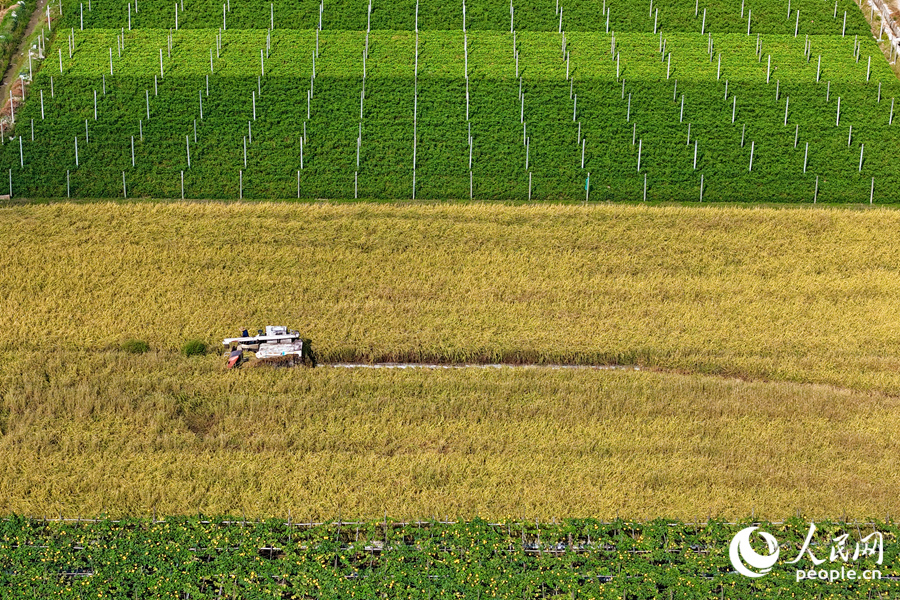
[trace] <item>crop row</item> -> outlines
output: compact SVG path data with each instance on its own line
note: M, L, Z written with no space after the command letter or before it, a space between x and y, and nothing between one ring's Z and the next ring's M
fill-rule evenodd
M559 31L560 21L558 7L562 7L563 27L566 31L630 31L636 32L679 31L726 33L746 32L748 22L753 33L803 34L868 33L867 24L852 0L837 0L833 3L797 0L790 3L780 0L706 0L680 0L658 4L643 0L611 0L601 3L543 0L512 0L513 15L511 20L509 3L505 0L469 0L466 5L466 29L510 31L511 21L517 31ZM162 0L140 0L129 4L107 0L65 2L63 25L68 28L103 29L136 28L167 29L176 27L176 10L179 29L269 29L314 29L319 27L320 3L315 0L234 2L215 0L187 0L176 9L175 3ZM325 30L415 30L417 5L419 30L461 30L463 26L463 2L442 2L435 0L405 0L386 3L374 2L369 16L367 0L335 0L324 3L320 27Z
M295 527L279 520L231 525L194 517L148 521L50 522L12 517L0 526L0 550L5 568L0 574L2 586L47 598L71 595L122 595L141 588L143 597L289 596L294 597L345 598L353 595L422 598L437 594L452 597L541 597L560 595L581 598L653 598L661 596L683 598L770 597L774 591L808 597L823 584L813 581L795 582L794 568L779 564L772 573L759 580L736 574L728 559L729 541L742 526L714 522L703 525L658 521L647 524L574 519L560 524L487 523L481 522L397 524L382 522ZM882 581L830 583L829 597L859 598L896 590L896 525L819 524L810 550L822 554L844 533L850 550L864 536L878 531L883 537L884 555L841 561L839 566L880 569ZM762 526L778 538L784 556L799 554L810 524L795 520L787 524ZM796 568L814 568L807 555Z
M135 30L124 34L124 50L119 49L120 32L112 30L75 31L71 58L65 42L71 33L63 32L59 50L51 52L44 69L48 74L76 76L145 76L157 74L183 76L212 74L238 76L256 73L272 76L310 76L318 39L317 76L356 77L363 74L363 56L368 39L367 77L413 77L415 71L418 36L418 75L465 79L465 51L469 53L468 74L471 78L517 79L514 49L519 53L519 75L527 79L566 79L566 62L561 53L561 35L536 32L517 34L490 32L420 32L376 31L367 36L365 32L337 31L325 32L277 30L268 37L263 31L224 31L218 44L216 30L172 31L170 51L168 30ZM657 36L645 34L608 34L592 32L566 35L570 76L575 79L612 79L619 78L764 82L768 78L793 83L891 81L896 79L870 39L860 42L855 36L817 36L808 38L770 35L720 34L709 37L680 33Z

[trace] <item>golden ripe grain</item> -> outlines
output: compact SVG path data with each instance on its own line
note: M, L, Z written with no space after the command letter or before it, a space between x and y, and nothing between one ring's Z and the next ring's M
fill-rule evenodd
M898 399L887 396L804 384L745 381L718 377L627 371L525 369L372 371L339 369L222 371L217 357L190 359L168 351L135 355L118 352L63 352L50 356L35 351L5 358L0 373L4 382L0 428L0 513L84 515L113 514L223 513L317 519L444 516L499 518L505 515L545 519L562 516L628 516L635 519L760 516L779 519L799 509L811 517L897 514L897 455Z
M214 343L242 328L280 322L300 329L312 339L323 360L523 361L639 364L679 370L825 383L896 393L900 388L897 351L900 334L899 213L889 210L685 208L460 205L436 206L225 204L96 204L15 207L0 210L0 290L0 331L29 334L31 347L100 349L117 346L124 338L146 339L154 348L175 349L187 338L200 337ZM11 351L21 345L16 335L6 335L0 347Z
M0 210L0 489L0 513L126 514L218 512L309 517L527 516L547 519L567 515L694 518L712 516L782 518L800 508L812 516L870 516L896 512L898 341L900 214L887 210L688 208L460 205L96 204L13 207ZM224 371L218 355L188 359L177 352L185 339L202 338L214 345L242 327L294 326L312 339L322 362L400 360L634 364L651 371L476 370L384 372L333 369ZM119 349L125 339L146 340L151 351L134 355Z

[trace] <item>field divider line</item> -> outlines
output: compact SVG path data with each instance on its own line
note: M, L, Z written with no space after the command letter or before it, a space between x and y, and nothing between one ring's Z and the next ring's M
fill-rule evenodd
M502 369L506 368L523 369L580 370L618 370L641 371L642 367L631 365L576 365L554 364L525 364L503 363L478 364L474 363L454 364L425 363L327 363L320 365L334 368L355 369L431 369L435 370L442 369L454 370L459 369Z

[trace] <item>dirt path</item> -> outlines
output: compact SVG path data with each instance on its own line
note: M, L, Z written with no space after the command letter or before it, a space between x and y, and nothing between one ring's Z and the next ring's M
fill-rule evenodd
M27 41L38 25L46 8L48 0L38 0L23 34L18 47L6 71L0 84L0 99L4 99L0 114L9 115L9 91L11 85L16 86L13 91L17 97L16 106L21 102L22 93L21 84L14 81L15 76L28 58L29 45Z
M552 364L451 364L425 363L327 363L322 365L335 368L354 369L393 369L400 370L411 369L441 370L480 369L488 370L495 369L531 369L538 370L542 369L553 370L619 370L638 371L643 369L638 366L608 365L574 365Z

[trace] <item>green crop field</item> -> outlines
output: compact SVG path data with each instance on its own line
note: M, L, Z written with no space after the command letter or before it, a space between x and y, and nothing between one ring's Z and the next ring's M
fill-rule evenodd
M851 2L773 2L672 2L649 11L643 2L567 3L482 0L457 5L431 0L368 4L363 0L328 3L305 2L189 3L183 8L152 0L138 5L100 1L62 3L43 61L24 74L33 77L25 101L7 121L0 161L13 197L69 197L246 198L507 199L846 202L891 201L900 178L892 160L895 103L900 87L859 9Z
M501 598L568 599L673 598L688 599L727 598L819 597L818 589L828 590L821 598L895 598L900 571L879 564L896 564L896 550L855 560L858 580L847 586L830 582L798 580L793 572L774 572L763 579L737 578L729 573L728 542L744 524L716 522L710 524L576 520L550 524L474 521L469 523L376 521L311 524L283 520L247 521L239 517L212 519L196 516L189 519L49 522L16 518L0 523L0 555L18 576L0 573L0 583L42 598L90 597L203 598ZM887 548L898 536L896 524L874 523L853 524L823 523L812 542L827 547L849 529L862 536L882 535ZM792 556L802 547L809 524L795 518L787 523L763 524ZM873 568L882 575L881 581L864 580L863 570ZM840 570L825 570L825 578L841 574Z

